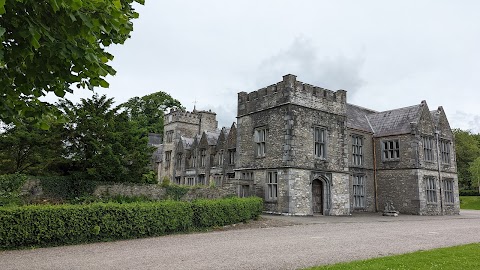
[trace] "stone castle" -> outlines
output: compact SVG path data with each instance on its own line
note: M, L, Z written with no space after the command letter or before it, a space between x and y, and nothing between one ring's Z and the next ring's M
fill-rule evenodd
M216 114L210 111L173 111L165 115L163 142L157 150L159 180L168 177L173 182L184 185L215 185L220 188L229 189L240 196L256 195L264 199L266 212L296 215L347 215L357 211L371 212L395 209L401 213L427 215L459 214L459 201L454 144L454 137L442 107L430 111L425 101L413 106L380 112L347 103L347 92L343 90L333 91L297 81L295 75L284 75L282 81L256 91L238 93L237 123L228 128L218 129Z

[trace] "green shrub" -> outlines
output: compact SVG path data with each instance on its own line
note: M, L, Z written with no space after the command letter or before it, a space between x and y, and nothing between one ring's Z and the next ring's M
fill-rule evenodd
M171 182L169 177L168 176L164 176L162 180L161 187L165 187L164 188L169 186Z
M142 175L142 182L148 184L158 184L157 175L154 171L150 170L149 172Z
M478 191L479 190L465 190L461 189L460 191L459 189L459 196L480 196L480 195Z
M192 203L193 213L193 223L196 228L205 228L217 226L222 226L237 223L244 222L248 220L258 218L263 208L263 203L261 199L257 197L251 197L247 198L233 198L214 200L208 200L204 199L195 201Z
M166 194L169 199L175 200L177 201L181 199L191 188L192 187L186 186L177 185L173 184L171 184L165 187L166 191Z
M253 198L237 198L213 200L201 200L193 202L166 201L160 202L140 202L120 204L116 203L95 203L84 205L50 205L44 206L34 205L19 207L0 207L0 249L7 249L34 246L46 246L133 238L162 235L177 232L184 232L197 228L201 229L246 221L253 218L257 218L262 209L262 199Z
M26 175L20 174L7 174L3 175L0 175L0 206L5 205L16 205L21 204L22 201L20 197L20 192L22 187L25 183L28 178Z

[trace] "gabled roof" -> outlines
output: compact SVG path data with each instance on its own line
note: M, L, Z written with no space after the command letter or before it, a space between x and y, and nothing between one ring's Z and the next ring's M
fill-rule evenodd
M377 112L372 110L351 104L347 104L346 108L347 120L347 127L350 128L367 132L373 133L372 129L369 124L366 116Z
M185 151L186 149L190 149L193 143L194 139L193 138L183 137L182 135L181 139L183 143Z
M437 126L439 121L440 116L440 112L437 110L434 110L430 111L430 113L431 115L435 126Z
M209 145L211 146L215 146L219 137L221 132L220 130L215 130L217 131L207 131L203 133L205 133L208 144Z
M374 136L379 137L393 135L406 134L411 132L412 128L412 123L418 123L420 112L421 107L423 102L421 104L377 113L366 115L369 121L373 128Z

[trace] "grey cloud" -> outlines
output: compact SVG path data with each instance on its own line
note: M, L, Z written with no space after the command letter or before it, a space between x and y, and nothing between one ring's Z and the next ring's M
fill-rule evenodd
M471 114L461 111L456 111L453 115L449 116L448 115L451 125L452 128L459 128L465 130L469 130L473 133L480 133L480 116L478 115Z
M258 70L256 86L263 87L279 81L282 75L289 74L294 74L298 76L300 81L333 90L342 89L349 91L352 94L365 84L360 75L360 72L363 67L364 61L363 53L354 57L347 57L342 54L329 57L320 57L318 52L321 49L314 46L312 40L302 37L297 37L287 49L276 54L262 61Z

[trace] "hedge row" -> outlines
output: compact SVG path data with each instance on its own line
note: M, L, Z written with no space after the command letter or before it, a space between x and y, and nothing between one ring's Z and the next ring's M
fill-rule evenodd
M460 190L459 192L459 196L480 196L480 194L478 190Z
M126 204L110 203L97 203L86 205L63 205L41 206L7 207L0 207L0 249L7 249L34 246L47 246L143 237L150 236L157 236L177 232L185 232L193 230L242 222L259 217L263 206L261 198L251 198L234 198L214 200L201 200L193 202L166 201L162 202L146 202Z

